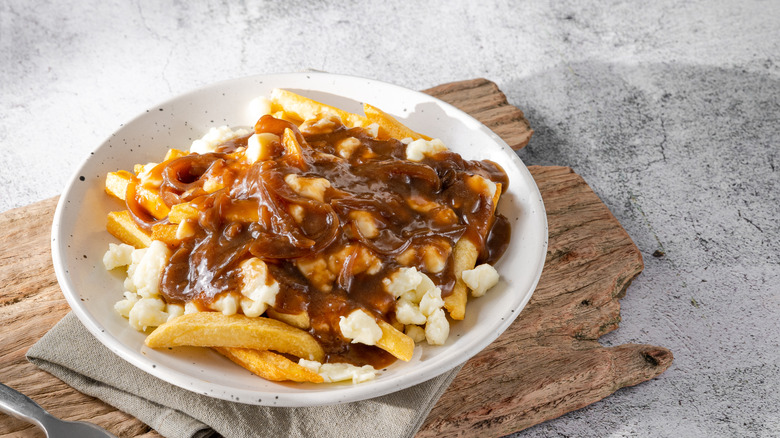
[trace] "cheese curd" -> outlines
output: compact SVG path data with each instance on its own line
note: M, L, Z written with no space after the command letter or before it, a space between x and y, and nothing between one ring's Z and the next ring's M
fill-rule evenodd
M271 114L272 112L272 102L267 97L263 96L258 96L250 101L247 108L247 112L249 116L248 120L256 121L264 115Z
M242 280L241 293L243 297L240 302L240 306L244 315L251 317L260 316L271 306L276 302L276 297L280 289L278 283L269 276L267 266L262 260L256 258L252 258L242 262L240 265L242 272Z
M137 330L144 331L149 327L156 327L166 322L169 316L165 310L166 304L159 298L142 298L134 304L128 315L130 325Z
M326 189L331 187L330 183L327 179L321 178L313 178L303 177L293 174L287 174L284 179L285 181L295 192L304 197L321 202L324 202L324 196Z
M109 243L109 250L104 254L103 261L106 270L112 270L118 267L126 266L132 263L132 254L135 248L130 245L123 243L119 244Z
M131 263L128 267L127 273L127 277L124 284L127 290L138 293L142 298L154 298L159 296L159 286L161 275L170 257L171 253L167 246L163 242L157 241L153 241L149 248L137 249L132 252L131 259Z
M494 266L487 264L481 264L473 269L464 271L463 272L461 277L463 281L471 290L472 297L480 297L484 295L486 291L494 286L498 283L500 277Z
M382 331L375 319L362 310L358 309L349 314L347 317L341 316L339 319L339 327L343 336L351 340L352 343L362 343L368 345L376 345L376 343L382 336Z
M449 323L446 317L443 309L440 308L435 311L427 318L427 322L425 328L425 336L428 343L432 345L443 345L447 340L449 333Z
M190 152L193 153L203 154L215 152L217 147L221 144L238 137L249 135L252 131L245 129L238 129L234 131L226 125L223 125L219 127L212 127L203 137L192 142L190 148Z
M429 277L415 268L401 268L384 281L385 289L398 298L396 302L396 319L405 326L404 332L417 342L425 340L431 345L442 345L449 336L449 323L443 310L444 302L441 295L441 289L437 287Z
M272 152L272 144L280 142L280 138L277 135L269 133L256 133L247 138L247 147L244 152L244 156L249 163L253 163L271 158Z
M361 383L376 378L376 371L372 366L368 365L360 367L345 363L329 363L323 364L319 362L302 359L300 359L298 364L318 374L323 378L325 382L335 382L352 380L353 384Z
M183 313L184 308L175 304L167 305L162 299L159 293L159 283L162 272L170 257L170 251L166 245L159 241L153 241L149 248L137 249L125 244L119 245L110 244L109 249L104 256L103 260L107 271L122 266L127 266L127 276L124 283L127 290L124 294L124 298L115 304L114 309L121 315L129 320L129 324L137 330L144 331L148 328L158 326L165 322L173 316Z
M396 319L401 323L407 325L422 325L426 323L426 316L416 304L406 299L402 298L396 302Z
M413 267L409 268L402 268L397 271L390 277L383 280L384 288L395 297L398 298L408 291L415 290L422 281L423 273L418 272L416 268Z
M406 146L406 158L412 161L420 161L427 157L432 157L441 152L447 151L448 149L440 139L435 139L429 140L419 139L413 141Z

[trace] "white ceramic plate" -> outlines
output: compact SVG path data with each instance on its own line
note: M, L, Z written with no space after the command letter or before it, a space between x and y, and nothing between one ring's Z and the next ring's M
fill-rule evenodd
M52 253L58 281L72 309L91 333L113 352L142 370L177 386L212 397L252 404L282 406L316 406L367 399L400 390L435 377L461 364L491 343L511 324L529 300L541 274L547 248L547 223L541 196L528 170L512 150L489 129L455 107L425 94L374 80L320 73L297 73L247 77L214 84L180 96L151 108L120 128L93 152L73 177L59 200L52 229ZM256 120L248 113L248 102L259 95L268 96L275 87L290 89L304 95L349 111L362 113L361 102L368 102L397 117L415 130L443 140L448 147L469 159L489 159L501 164L507 173L510 181L508 192L501 199L500 210L512 223L512 242L497 267L503 279L482 298L470 300L465 320L453 324L447 344L439 347L418 345L413 359L407 363L399 361L379 373L375 380L360 384L279 384L260 379L208 349L188 348L158 351L143 346L144 335L134 330L112 308L123 295L122 279L118 273L106 272L101 260L110 242L117 242L105 230L106 213L122 208L104 192L105 174L120 169L132 170L134 163L158 162L169 147L185 149L212 126L253 126Z

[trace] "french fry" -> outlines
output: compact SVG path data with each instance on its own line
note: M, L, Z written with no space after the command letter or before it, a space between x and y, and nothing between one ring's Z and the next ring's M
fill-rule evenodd
M170 209L164 202L161 196L157 190L150 189L140 185L136 185L135 188L137 202L146 209L151 215L157 219L162 219L169 215Z
M174 224L156 224L152 227L151 240L158 240L163 242L169 245L177 245L182 241L177 236L178 225Z
M265 310L269 317L283 322L294 327L304 330L308 330L311 326L310 318L307 312L305 311L293 314L280 312L272 308Z
M380 320L378 323L382 331L382 336L379 340L376 345L382 349L388 352L397 358L408 362L412 357L415 344L414 340L388 323Z
M291 114L300 119L301 121L314 118L321 113L330 113L338 115L346 126L351 127L364 127L370 124L366 117L344 111L338 108L327 105L286 90L280 89L274 89L271 94L271 102L284 108L285 115Z
M465 236L458 240L453 251L453 267L456 278L456 282L450 295L444 297L444 307L449 313L451 318L455 320L460 320L464 319L467 299L467 287L461 278L462 271L473 269L478 257L478 251L476 245Z
M445 304L444 306L454 320L460 320L464 319L467 300L468 298L468 288L461 278L463 271L473 269L479 256L476 245L466 237L462 237L456 244L453 253L453 265L456 281L455 285L451 294L444 298ZM494 216L501 193L502 185L497 182L495 191L492 195L491 216L491 221ZM485 234L489 229L489 225L485 229ZM486 239L486 234L481 238Z
M170 223L178 224L186 220L197 220L198 216L198 209L190 204L188 203L181 203L172 206L170 211L168 215L168 219Z
M228 221L237 222L257 222L259 218L256 202L245 200L238 200L227 206L224 215ZM197 221L198 217L199 211L196 207L189 203L183 203L172 206L168 217L169 223L178 224L184 221L189 220Z
M107 174L105 188L106 193L120 200L124 201L126 197L127 186L133 181L134 176L129 172L122 170L115 172L110 172Z
M370 123L377 123L381 129L380 136L395 138L401 140L406 138L431 140L431 138L422 134L415 132L388 114L377 108L365 102L363 105L366 116Z
M138 226L133 220L128 210L120 211L110 212L107 217L107 231L116 237L122 242L138 248L145 248L151 245L152 240L150 234Z
M255 201L243 200L238 200L229 205L224 213L227 220L235 222L243 222L247 223L252 222L257 222L259 219L258 206Z
M170 208L163 202L162 198L157 190L148 188L142 185L135 184L134 189L138 203L157 219L162 219L168 215ZM135 182L135 178L131 173L121 170L116 172L109 172L106 179L105 190L108 194L120 200L125 201L128 187Z
M261 377L271 381L287 381L321 383L324 379L318 374L298 364L279 354L269 351L255 350L243 348L213 347L214 349L235 363Z
M145 340L146 345L152 348L161 348L181 346L218 347L232 347L262 350L272 350L310 360L323 361L325 354L317 340L307 332L270 318L258 317L251 318L240 314L226 315L219 312L197 312L182 315L167 322L155 329Z

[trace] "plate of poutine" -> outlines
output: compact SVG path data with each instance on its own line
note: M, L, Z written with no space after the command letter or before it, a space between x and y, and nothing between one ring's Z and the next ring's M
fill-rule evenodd
M423 93L368 79L321 73L296 73L246 77L213 84L154 106L120 128L92 152L65 189L57 207L52 228L52 252L57 279L73 311L94 336L121 358L166 382L207 396L251 404L277 406L313 406L357 401L397 391L438 376L474 356L507 329L528 302L539 279L546 255L547 223L541 196L527 168L510 148L490 130L457 108Z

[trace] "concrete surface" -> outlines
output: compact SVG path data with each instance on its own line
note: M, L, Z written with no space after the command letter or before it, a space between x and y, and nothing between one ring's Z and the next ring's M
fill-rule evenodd
M676 354L673 366L657 379L619 392L603 401L517 435L524 437L647 437L780 436L780 241L780 156L780 2L775 1L537 2L430 2L416 10L410 3L392 0L379 3L287 1L250 3L82 1L58 2L4 0L0 8L0 212L56 195L79 162L120 124L160 101L213 81L253 74L314 69L376 78L415 89L481 76L496 81L512 103L523 109L537 132L529 147L518 154L527 164L568 165L584 177L616 215L644 253L646 268L624 298L621 327L601 340L607 345L634 342L666 346Z

